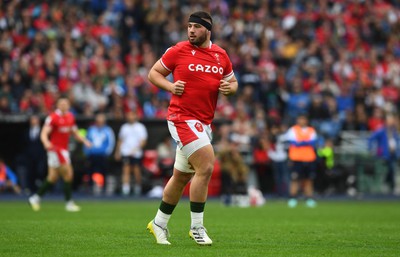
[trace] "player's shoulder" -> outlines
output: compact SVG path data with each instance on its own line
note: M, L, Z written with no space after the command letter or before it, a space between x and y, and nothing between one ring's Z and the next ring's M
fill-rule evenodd
M219 52L223 54L227 54L226 50L219 46L219 45L212 43L211 48L211 50L215 52Z
M190 43L187 41L181 41L172 46L168 48L165 52L166 53L170 51L181 51L179 50L184 49L190 47Z
M60 116L60 114L57 110L55 111L54 111L47 115L49 116L46 117L55 118Z
M59 112L55 111L54 111L49 114L48 115L46 118L46 120L53 120L51 121L57 120L61 117L60 116Z
M75 122L75 114L72 112L70 111L66 113L65 116L70 122Z
M190 41L181 41L179 42L175 45L175 46L179 48L185 48L189 47L191 48L192 46L193 45L188 42Z
M50 113L46 116L44 123L46 125L53 125L58 121L60 116L59 115L56 111L54 111Z

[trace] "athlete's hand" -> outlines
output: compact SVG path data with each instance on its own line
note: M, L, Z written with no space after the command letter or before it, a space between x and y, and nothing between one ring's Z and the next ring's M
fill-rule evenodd
M83 143L86 147L91 148L92 146L92 144L89 140L85 139L84 138Z
M224 95L228 96L234 94L236 92L235 88L234 88L232 83L229 82L224 80L220 80L220 84L219 91Z
M45 150L50 151L48 150L52 150L53 146L51 142L47 142L43 143Z
M184 89L186 82L179 80L175 82L174 82L171 87L170 92L175 95L182 95L184 91Z

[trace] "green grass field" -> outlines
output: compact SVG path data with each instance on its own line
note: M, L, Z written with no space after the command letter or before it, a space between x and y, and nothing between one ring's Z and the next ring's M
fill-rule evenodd
M172 246L156 245L155 240L145 229L149 220L153 218L158 206L158 201L82 201L78 203L84 208L80 213L65 213L62 201L44 200L41 211L36 213L32 211L26 202L0 202L0 256L12 257L33 256L172 256L180 257L187 256L213 257L218 256L371 256L400 256L400 202L319 202L318 208L310 209L301 204L296 209L289 209L284 202L267 202L266 206L248 208L226 207L215 201L208 202L206 208L205 224L214 242L213 246L200 247L188 238L188 229L190 224L189 203L183 200L177 207L169 225Z

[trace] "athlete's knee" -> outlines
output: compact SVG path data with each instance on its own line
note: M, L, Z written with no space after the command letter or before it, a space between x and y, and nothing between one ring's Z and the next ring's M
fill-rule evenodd
M50 183L53 184L55 184L57 181L58 177L56 176L47 176L46 180Z
M63 180L66 182L72 182L73 178L73 175L67 174L63 176Z
M73 178L73 172L72 167L68 166L63 166L59 169L61 169L62 173L63 180L66 182L72 182Z
M53 184L57 182L58 178L58 175L56 171L54 170L49 170L49 172L46 178L47 181Z
M214 163L212 162L204 162L203 164L198 167L196 171L196 175L208 178L210 178L213 172L214 167Z
M191 179L193 175L193 173L189 173L181 171L175 168L174 167L173 175L171 179L174 184L174 186L185 187L186 185Z

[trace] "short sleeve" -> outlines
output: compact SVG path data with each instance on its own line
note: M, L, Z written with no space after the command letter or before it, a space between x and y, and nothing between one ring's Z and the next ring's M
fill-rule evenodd
M123 140L125 135L125 126L126 128L125 124L123 125L122 126L118 134L118 139Z
M292 128L290 128L285 135L286 140L289 141L297 141L296 138L294 131L294 129Z
M71 119L72 131L77 131L78 129L77 125L76 124L75 118L73 114L71 114Z
M232 64L227 54L225 52L226 64L224 68L223 80L228 81L234 76L233 67L232 69Z
M145 126L142 124L141 128L141 132L142 136L141 134L142 140L147 140L148 136L147 130Z
M175 45L167 49L163 55L160 60L164 68L171 72L175 69L177 57L178 49L179 48Z
M315 129L312 129L312 132L310 137L310 141L314 141L317 140L318 137L316 132Z
M52 127L54 126L55 119L54 118L52 115L48 115L50 116L47 116L45 120L44 125Z

